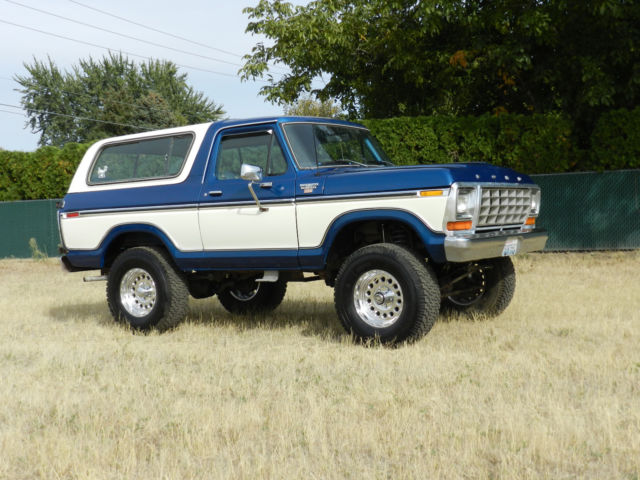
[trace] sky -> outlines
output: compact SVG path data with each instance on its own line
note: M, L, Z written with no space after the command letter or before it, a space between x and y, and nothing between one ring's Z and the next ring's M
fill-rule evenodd
M183 0L177 3L154 0L0 0L0 149L30 151L37 149L39 134L34 134L26 124L27 118L20 106L21 94L15 90L20 86L12 79L17 75L26 75L24 63L33 64L33 59L44 60L50 57L61 70L69 70L81 59L91 56L96 59L108 54L109 50L100 47L156 59L170 60L180 65L180 73L187 73L189 84L215 102L222 105L227 117L232 118L277 115L282 113L282 107L268 103L259 95L260 81L242 82L237 74L242 62L241 56L250 53L254 46L265 39L244 32L250 19L241 11L248 6L255 6L259 0ZM183 51L179 52L110 33L72 22L60 17L66 18ZM199 45L162 34L101 13L93 9L97 9L133 22L200 43ZM74 39L73 41L38 32L32 29ZM310 0L293 0L293 4L306 4ZM146 59L130 55L130 59L142 62ZM273 72L287 71L281 66Z

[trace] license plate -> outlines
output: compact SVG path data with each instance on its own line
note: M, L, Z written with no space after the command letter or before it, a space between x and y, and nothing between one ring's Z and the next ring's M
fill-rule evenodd
M511 256L517 254L519 245L519 242L517 238L510 238L512 239L507 239L503 248L502 255L503 256Z

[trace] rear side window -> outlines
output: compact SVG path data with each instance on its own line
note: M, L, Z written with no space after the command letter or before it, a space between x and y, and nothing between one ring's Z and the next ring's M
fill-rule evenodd
M100 184L168 178L177 176L181 171L193 141L192 133L167 137L146 139L127 143L109 145L103 148L94 163L89 176L89 184Z

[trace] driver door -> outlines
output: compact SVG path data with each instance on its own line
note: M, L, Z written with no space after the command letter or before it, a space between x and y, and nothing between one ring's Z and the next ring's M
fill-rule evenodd
M199 213L201 236L205 252L209 250L214 257L220 257L220 262L232 268L272 268L297 266L297 255L298 243L294 197L295 171L286 158L274 127L261 126L258 130L248 127L225 130L216 140L201 194ZM240 177L241 168L244 163L262 168L263 178L252 186L263 208L259 208L251 194L248 181Z

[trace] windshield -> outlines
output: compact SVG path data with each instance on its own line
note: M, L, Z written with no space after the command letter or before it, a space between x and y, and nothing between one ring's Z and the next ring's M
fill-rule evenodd
M360 166L392 166L393 164L388 158L378 143L366 129L339 125L299 123L284 124L284 129L294 155L298 164L302 168L308 168L353 165Z

